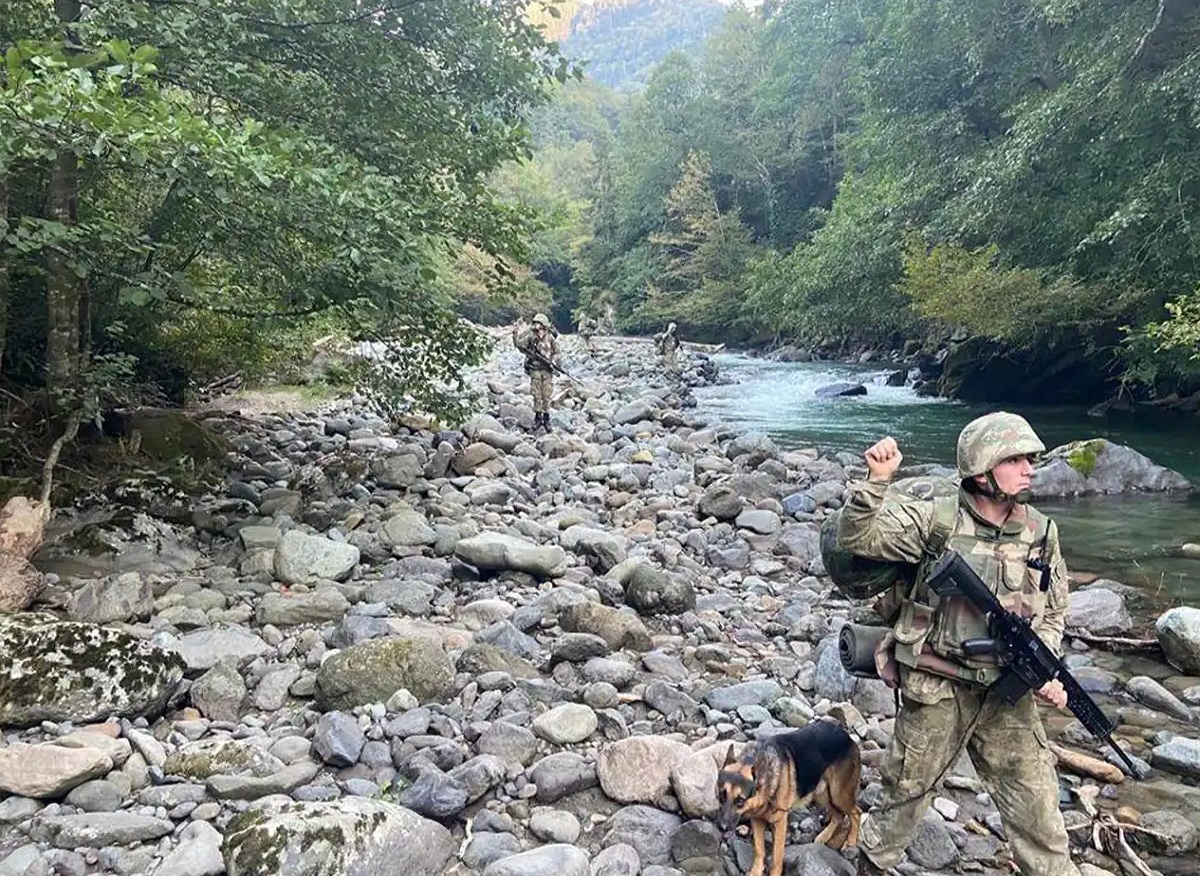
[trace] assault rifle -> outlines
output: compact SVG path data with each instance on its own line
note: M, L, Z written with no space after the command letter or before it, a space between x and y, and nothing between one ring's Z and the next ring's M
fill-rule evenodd
M566 371L560 366L542 353L531 344L529 346L517 347L525 355L537 359L547 366L554 373L558 374L575 383L581 385L581 382Z
M1015 705L1031 690L1035 691L1057 677L1067 693L1067 706L1092 736L1107 743L1128 767L1131 775L1137 777L1139 772L1130 758L1111 737L1115 726L1059 659L1033 630L1029 620L1005 609L980 577L957 552L951 550L944 553L931 569L926 584L940 597L965 597L989 622L992 638L969 640L963 643L963 652L970 656L995 654L1004 672L990 688L1009 705Z

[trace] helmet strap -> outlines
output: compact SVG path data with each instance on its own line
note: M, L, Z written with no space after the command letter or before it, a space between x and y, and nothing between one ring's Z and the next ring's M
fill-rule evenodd
M995 501L1012 505L1026 502L1029 497L1028 491L1023 490L1015 494L1009 493L999 488L998 484L994 477L993 471L989 470L985 476L989 486L989 491L981 491L981 494Z

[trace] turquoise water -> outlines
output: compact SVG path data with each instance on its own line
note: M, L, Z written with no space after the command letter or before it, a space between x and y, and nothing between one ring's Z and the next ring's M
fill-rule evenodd
M908 462L953 463L955 441L964 423L992 407L917 396L910 388L876 385L886 372L883 366L858 366L835 363L781 363L733 355L716 355L722 373L736 382L696 390L700 411L710 419L767 433L784 446L814 446L828 452L847 451L857 454L883 435L895 436ZM1185 497L1146 496L1106 497L1037 504L1059 522L1068 563L1072 569L1110 577L1138 587L1157 606L1179 601L1200 605L1200 561L1177 556L1183 542L1200 542L1200 489ZM1179 471L1200 487L1200 429L1157 425L1136 419L1124 422L1089 418L1084 409L1060 407L1018 407L1050 447L1073 440L1100 437L1132 447L1158 463ZM864 382L869 389L866 396L819 400L814 393L819 386L849 380Z

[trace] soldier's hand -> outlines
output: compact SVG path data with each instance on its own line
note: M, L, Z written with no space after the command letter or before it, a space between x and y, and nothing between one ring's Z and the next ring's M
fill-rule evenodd
M890 479L903 460L903 457L894 438L888 436L871 446L863 455L869 470L869 480L876 481L885 481Z
M1067 706L1068 697L1064 687L1058 679L1053 679L1044 685L1036 692L1036 696L1040 699L1060 709Z

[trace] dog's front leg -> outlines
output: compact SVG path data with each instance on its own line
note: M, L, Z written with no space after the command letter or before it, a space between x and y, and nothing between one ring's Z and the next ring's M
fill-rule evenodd
M751 823L752 829L754 852L754 858L752 866L747 876L762 876L765 865L765 828L766 822L755 817Z
M788 820L788 810L780 810L775 815L772 825L772 860L770 876L782 876L784 863L784 855L787 836Z

